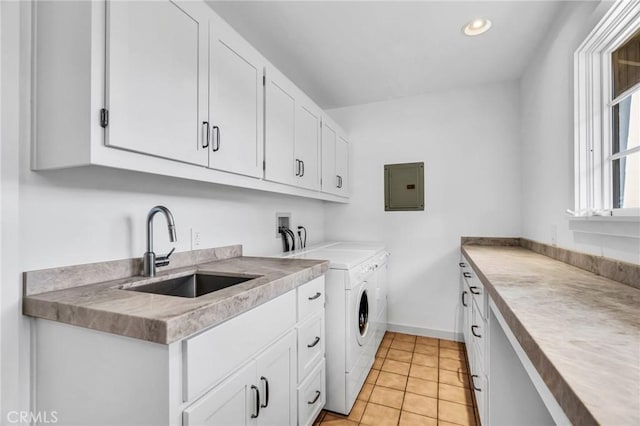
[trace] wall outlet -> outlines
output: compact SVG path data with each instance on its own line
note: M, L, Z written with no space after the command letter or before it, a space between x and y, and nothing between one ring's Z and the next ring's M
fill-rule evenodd
M193 250L201 246L201 231L191 228L191 250Z

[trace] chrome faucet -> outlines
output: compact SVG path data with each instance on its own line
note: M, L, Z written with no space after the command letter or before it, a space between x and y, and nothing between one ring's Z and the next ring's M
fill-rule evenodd
M170 263L169 258L176 248L173 248L167 255L157 257L153 251L153 219L156 213L160 212L164 214L168 223L169 237L171 242L175 242L177 240L173 215L165 206L154 206L149 212L147 218L147 227L146 250L143 256L143 276L150 277L154 277L156 274L156 267L166 266Z

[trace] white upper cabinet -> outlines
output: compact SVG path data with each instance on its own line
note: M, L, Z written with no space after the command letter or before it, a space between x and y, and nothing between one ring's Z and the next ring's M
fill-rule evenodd
M297 185L307 189L320 190L320 159L319 155L320 149L320 126L321 114L319 109L309 101L304 99L304 96L300 96L300 100L297 103L296 109L295 132L295 147L294 152L297 165Z
M320 190L320 161L319 157L320 141L320 128L321 110L284 76L272 67L268 67L266 71L266 95L265 103L266 107L265 163L266 161L265 179L309 189Z
M35 171L94 165L346 203L342 188L330 189L321 179L328 171L322 160L322 110L212 10L204 1L190 0L119 1L115 0L89 1L33 1L33 103L34 111L32 167ZM329 181L346 187L346 156L344 162L332 165ZM337 131L332 156L339 156L341 131Z
M337 195L348 197L349 193L349 144L343 136L338 136L336 143L336 175L338 179L338 190Z
M105 141L108 146L120 148L194 164L207 165L206 131L202 124L208 120L206 97L208 81L206 42L208 35L208 16L206 9L196 2L155 1L151 2L124 2L115 1L107 3L107 59L106 108L109 112Z
M329 119L325 115L322 122L322 191L333 194L348 197L348 166L349 152L348 143L344 137L341 129Z
M263 136L264 104L263 77L265 62L260 54L225 23L218 19L212 19L211 26L210 53L210 108L211 142L210 167L218 169L255 177L262 177L263 169Z
M266 70L265 77L265 106L265 179L276 182L293 185L295 184L298 173L294 156L296 115L296 88L280 73L271 67Z

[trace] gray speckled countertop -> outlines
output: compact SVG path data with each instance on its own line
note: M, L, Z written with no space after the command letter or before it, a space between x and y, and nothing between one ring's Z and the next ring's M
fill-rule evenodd
M640 425L640 290L594 274L520 247L463 245L462 250L516 337L540 375L573 424Z
M204 329L215 325L272 299L324 274L328 268L328 261L249 257L234 257L192 266L183 267L160 273L155 278L129 277L93 284L83 285L25 296L23 302L23 314L75 325L164 344L172 343ZM261 277L195 298L186 298L124 290L120 287L153 282L168 278L189 275L197 271L257 276Z

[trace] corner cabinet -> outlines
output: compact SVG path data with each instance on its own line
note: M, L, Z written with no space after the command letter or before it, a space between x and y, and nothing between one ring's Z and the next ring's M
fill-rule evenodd
M92 2L34 2L34 91L34 128L32 169L43 170L95 165L177 177L335 201L346 201L321 190L321 132L322 110L270 64L257 50L236 32L203 1L160 0L151 2L96 1Z

